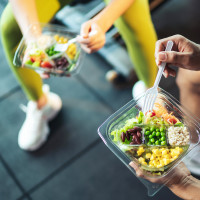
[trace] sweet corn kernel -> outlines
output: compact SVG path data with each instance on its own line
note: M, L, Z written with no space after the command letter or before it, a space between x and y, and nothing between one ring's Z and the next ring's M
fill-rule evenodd
M171 155L169 154L162 156L167 159L170 159L171 157Z
M140 164L147 165L147 162L143 162Z
M174 156L173 158L174 160L178 158L178 156Z
M66 39L65 37L63 40L63 43L67 43L68 41L67 37Z
M151 153L147 153L146 156L147 160L148 159L151 157Z
M138 156L139 156L145 151L143 147L139 147L138 151L137 152Z
M142 157L141 156L138 160L140 163L145 162L145 159Z
M162 155L167 155L169 152L168 153L167 149L166 149L162 151Z
M150 160L154 160L156 157L153 153L150 158Z
M59 35L54 35L54 38L57 42L59 39Z

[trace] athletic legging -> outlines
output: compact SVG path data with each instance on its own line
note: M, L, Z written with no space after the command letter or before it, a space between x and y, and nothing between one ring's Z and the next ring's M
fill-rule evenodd
M139 78L144 81L147 87L151 87L154 81L156 73L156 67L154 59L154 51L156 36L151 20L149 11L148 0L136 0L131 7L127 10L125 14L117 20L115 24L123 38L127 46L128 51L131 59L134 65L134 68ZM42 80L38 74L34 71L30 69L24 68L20 68L13 65L13 60L14 54L18 44L22 37L22 35L14 16L9 2L2 14L0 21L0 27L2 43L5 53L7 59L10 67L12 71L26 95L29 100L37 101L41 97L43 93L42 88ZM36 4L39 20L44 23L49 22L53 17L58 10L71 1L69 0L36 0Z

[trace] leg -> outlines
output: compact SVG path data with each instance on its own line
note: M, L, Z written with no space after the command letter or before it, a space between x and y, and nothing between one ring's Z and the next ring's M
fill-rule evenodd
M157 39L155 31L152 23L149 9L149 5L147 0L135 0L131 7L125 12L123 16L116 20L115 24L124 40L131 59L134 65L134 68L140 80L141 80L145 83L146 87L152 87L156 77L157 69L155 62L154 53L155 47L155 43ZM104 0L108 3L110 0Z
M34 71L29 69L23 68L19 68L13 65L13 59L15 50L22 36L19 28L14 18L10 5L8 4L3 13L1 17L1 21L0 26L2 43L5 51L6 57L10 66L11 69L19 83L26 95L28 99L34 101L38 101L43 96L42 87L42 81L39 75ZM15 37L13 37L13 32L15 35Z
M148 0L135 0L135 1L129 9L124 13L123 17L126 22L135 34L140 46L145 59L147 63L146 66L140 66L135 64L136 71L138 74L140 79L141 74L145 74L146 76L145 77L141 77L142 79L145 83L147 87L152 87L154 83L157 72L157 69L154 56L155 49L155 45L157 38L156 34L151 18L149 5Z
M18 143L21 148L25 150L35 150L39 148L46 140L49 134L48 121L54 117L55 117L58 112L61 108L62 104L61 99L55 94L47 92L43 92L42 87L42 81L39 75L34 71L30 69L24 68L19 68L14 66L12 62L16 48L21 38L21 33L19 28L14 18L10 5L8 4L3 13L1 19L0 27L1 33L2 42L8 62L12 71L14 74L27 97L30 100L27 107L26 112L26 118L24 123L19 133Z

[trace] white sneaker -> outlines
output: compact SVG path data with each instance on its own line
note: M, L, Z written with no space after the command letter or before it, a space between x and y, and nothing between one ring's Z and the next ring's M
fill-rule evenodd
M33 151L38 149L46 141L50 131L48 125L48 121L49 121L55 117L61 109L62 105L62 102L60 98L57 94L49 92L49 88L47 85L43 85L43 90L46 95L48 100L47 105L45 105L42 109L38 109L37 107L37 103L32 101L29 101L26 109L26 118L19 133L18 138L18 144L21 149L26 150Z

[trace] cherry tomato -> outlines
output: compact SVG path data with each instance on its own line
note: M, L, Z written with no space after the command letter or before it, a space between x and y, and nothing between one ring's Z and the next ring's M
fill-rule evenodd
M30 57L31 62L34 63L35 61L36 60L32 57Z
M172 118L171 118L167 120L170 124L176 124L177 122L177 120Z
M42 61L44 62L41 62L41 67L46 68L52 68L53 67L50 62L46 61Z
M156 114L153 110L150 117L152 117L156 115Z

